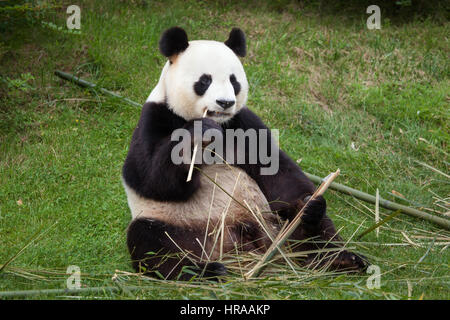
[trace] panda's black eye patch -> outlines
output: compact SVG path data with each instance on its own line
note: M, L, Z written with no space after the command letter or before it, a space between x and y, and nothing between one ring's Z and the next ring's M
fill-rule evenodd
M230 77L230 81L234 89L234 92L236 96L238 95L241 89L241 85L240 84L237 80L234 74L231 74Z
M197 95L202 96L206 91L208 89L212 82L212 78L211 75L203 74L199 79L198 81L194 83L194 90Z

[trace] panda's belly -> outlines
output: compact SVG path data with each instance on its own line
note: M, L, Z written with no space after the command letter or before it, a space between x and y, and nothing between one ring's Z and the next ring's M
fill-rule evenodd
M148 199L142 197L124 183L129 205L133 219L143 217L157 219L173 225L185 227L202 227L209 223L215 224L223 219L225 224L245 223L250 220L255 220L251 211L259 216L258 211L269 220L272 215L268 202L256 182L241 169L223 164L214 164L202 168L204 174L200 174L200 187L187 202L165 202ZM211 178L215 183L208 179L205 175ZM247 210L248 205L252 210Z

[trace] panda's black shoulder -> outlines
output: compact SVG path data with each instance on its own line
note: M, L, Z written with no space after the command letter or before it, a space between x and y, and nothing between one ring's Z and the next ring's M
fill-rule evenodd
M238 129L236 128L248 129L252 128L255 129L266 129L267 127L261 119L252 111L248 107L244 107L230 120L224 124L225 129L226 128Z
M182 127L186 122L185 120L172 112L166 103L147 102L143 106L138 124L135 130L136 137L133 136L133 139L140 139L146 144L162 137L166 136L178 128Z
M137 125L133 133L130 145L126 159L122 169L122 174L125 181L128 185L136 190L139 190L142 182L142 172L146 171L145 167L148 163L147 159L151 158L154 149L160 140L170 135L174 130L183 126L186 122L185 120L172 112L169 108L167 104L163 103L148 102L143 105L140 117Z

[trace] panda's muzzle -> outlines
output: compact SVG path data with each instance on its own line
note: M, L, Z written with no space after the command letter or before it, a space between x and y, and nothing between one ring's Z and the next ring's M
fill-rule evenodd
M235 104L235 100L216 100L216 103L225 110L231 107Z

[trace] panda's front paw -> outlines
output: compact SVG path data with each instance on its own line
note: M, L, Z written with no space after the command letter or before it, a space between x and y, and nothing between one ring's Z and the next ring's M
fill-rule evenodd
M196 119L189 121L186 125L186 129L188 129L192 137L191 142L193 146L201 142L203 147L207 146L209 144L213 141L218 138L223 138L223 129L218 123L211 119L207 118L199 118L201 119ZM201 137L198 136L201 134Z
M302 217L302 221L304 225L315 226L319 224L326 212L326 201L322 196L318 196L317 198L309 202L306 208ZM306 205L306 203L309 199L307 196L303 201Z

